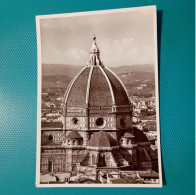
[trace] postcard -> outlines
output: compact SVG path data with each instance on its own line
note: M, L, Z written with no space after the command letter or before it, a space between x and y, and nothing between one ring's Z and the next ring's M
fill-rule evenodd
M36 181L36 187L162 187L161 153L160 136L159 106L158 71L157 38L157 14L156 5L143 7L96 11L36 16L38 62L37 144Z

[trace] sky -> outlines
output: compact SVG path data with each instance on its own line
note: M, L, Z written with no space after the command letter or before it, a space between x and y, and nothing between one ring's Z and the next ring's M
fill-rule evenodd
M89 52L92 45L94 32L97 38L96 41L101 53L100 54L103 64L110 67L127 65L148 64L154 64L154 49L153 14L151 9L145 10L131 11L119 13L110 13L98 15L93 15L69 17L53 18L40 20L41 40L41 47L42 63L49 64L85 65L89 58Z

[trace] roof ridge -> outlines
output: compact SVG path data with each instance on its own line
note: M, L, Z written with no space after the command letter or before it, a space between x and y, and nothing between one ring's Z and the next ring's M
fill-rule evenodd
M99 133L99 146L103 143L100 143L101 142L104 140L105 141L107 142L106 145L110 144L108 145L111 146L110 141L106 132L102 130L97 133ZM101 137L102 136L104 137ZM102 139L101 140L101 138L102 138ZM105 137L105 140L104 139Z
M78 132L77 130L73 130L65 137L68 138L72 136L75 136L75 138L82 138L82 137Z
M127 96L128 98L129 96L128 92L124 84L123 83L113 71L107 67L104 67L113 74L120 83L122 86Z
M94 66L92 66L90 70L88 79L87 83L86 96L86 103L89 108L89 101L90 93L91 81L94 68Z
M101 66L98 66L99 68L102 72L105 77L106 80L109 86L112 98L112 102L115 106L116 101L115 103L115 98L114 93L110 80L104 70Z

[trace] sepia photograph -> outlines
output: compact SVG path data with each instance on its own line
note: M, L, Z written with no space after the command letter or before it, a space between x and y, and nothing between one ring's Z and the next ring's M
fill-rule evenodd
M162 187L162 177L159 108L158 69L157 38L157 13L156 6L139 7L109 10L36 16L38 67L37 144L36 187Z

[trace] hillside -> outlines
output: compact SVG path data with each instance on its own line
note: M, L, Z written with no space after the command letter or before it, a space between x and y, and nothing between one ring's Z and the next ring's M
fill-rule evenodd
M144 65L134 65L114 67L108 67L117 74L120 74L132 72L154 72L154 65L148 64Z
M132 66L110 67L110 68L113 72L117 74L126 87L130 95L133 95L146 96L150 95L152 91L154 91L155 86L154 67L153 65L132 65ZM62 94L64 94L64 92L69 84L73 78L83 67L74 65L73 66L69 65L53 65L43 64L43 74L42 81L43 92L56 92Z
M70 77L74 77L84 66L75 65L57 64L43 64L42 67L42 74L43 76L60 75L66 75ZM154 72L154 65L150 65L146 64L147 65L129 65L131 66L125 65L127 66L109 67L109 68L117 74L129 73L130 72Z
M43 76L60 75L66 75L70 77L74 77L83 67L83 66L76 65L72 65L58 64L42 64L42 74Z

